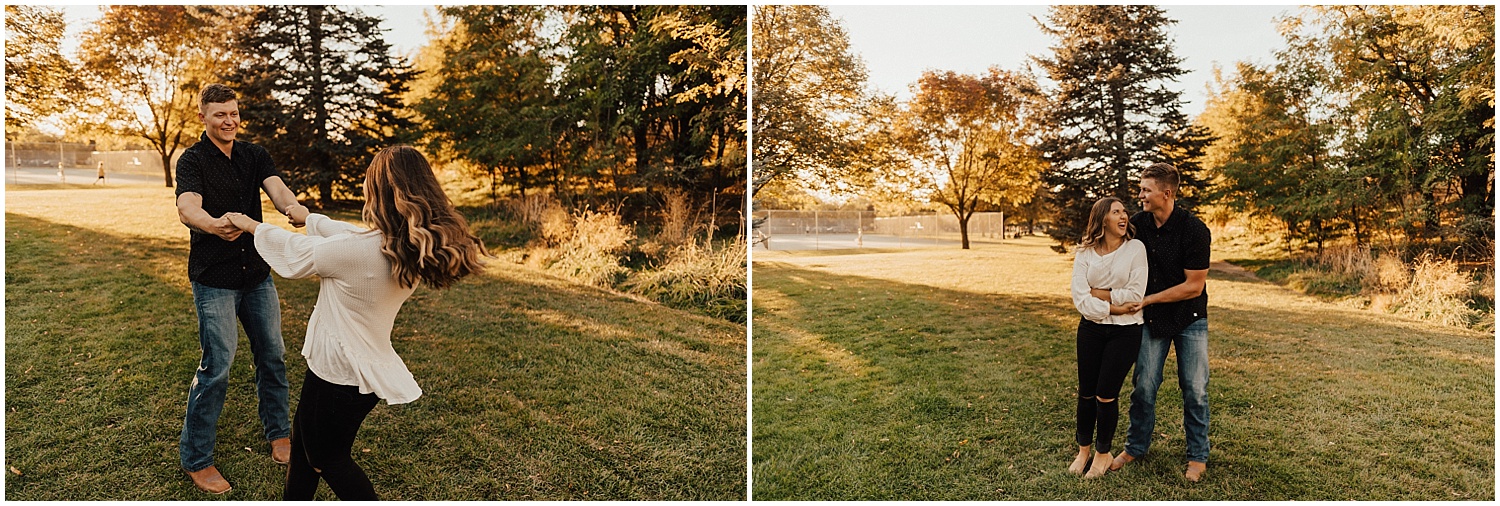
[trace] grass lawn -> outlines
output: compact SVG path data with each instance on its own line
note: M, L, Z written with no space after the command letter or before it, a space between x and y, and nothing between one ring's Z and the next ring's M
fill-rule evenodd
M395 322L394 344L426 394L412 404L375 407L355 442L356 458L385 500L623 499L743 499L745 495L745 330L742 326L573 284L512 263L494 260L486 272L443 292L419 288ZM205 499L178 467L178 442L189 384L199 357L196 321L186 269L188 232L177 222L171 188L51 189L12 188L6 195L5 248L5 496L6 500ZM242 336L218 433L216 464L235 487L223 500L279 500L286 468L271 463L258 420L248 345ZM301 348L318 281L278 279L293 408L306 370ZM318 497L333 498L324 485ZM271 211L271 223L286 224Z
M1076 382L1075 329L1079 318L1067 293L1072 257L1051 252L1049 239L1034 237L1000 244L978 243L969 251L954 249L848 252L756 252L753 267L753 499L1178 500L1494 500L1494 338L1488 334L1429 324L1323 302L1245 274L1216 270L1210 273L1211 451L1208 471L1196 485L1181 478L1185 464L1180 391L1175 381L1175 356L1169 357L1158 401L1157 433L1149 455L1122 470L1088 482L1065 471L1077 449L1073 441ZM1115 451L1123 450L1131 386L1127 379Z

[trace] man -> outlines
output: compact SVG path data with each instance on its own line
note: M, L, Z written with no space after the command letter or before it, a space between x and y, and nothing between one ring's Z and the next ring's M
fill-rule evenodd
M223 215L235 211L260 220L263 213L259 193L262 188L279 211L286 213L301 206L280 177L266 149L235 139L240 124L236 92L221 84L211 84L200 90L198 118L205 124L205 132L197 143L185 150L179 160L176 179L176 204L181 222L191 229L189 271L198 317L201 358L189 392L188 406L180 441L180 463L198 489L219 495L232 488L215 467L213 457L217 424L224 402L229 371L237 345L236 319L243 326L252 350L261 422L275 463L286 464L290 457L288 387L284 366L279 300L266 263L254 248L253 235L243 234Z
M1209 265L1211 236L1205 224L1191 213L1175 206L1180 180L1178 172L1171 164L1157 163L1142 171L1138 197L1144 210L1131 218L1139 239L1146 245L1149 271L1145 297L1138 307L1144 308L1145 325L1134 374L1126 449L1112 463L1111 469L1117 469L1145 455L1150 446L1155 422L1155 403L1169 347L1176 347L1179 383L1183 392L1187 460L1186 479L1197 482L1205 470L1209 452L1208 432L1209 418L1207 387L1209 376L1207 349L1207 295L1205 287Z

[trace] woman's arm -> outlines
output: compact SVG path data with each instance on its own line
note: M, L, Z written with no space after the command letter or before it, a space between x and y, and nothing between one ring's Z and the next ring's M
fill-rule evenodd
M1087 267L1084 262L1083 258L1087 253L1081 250L1075 256L1073 273L1070 286L1074 305L1084 317L1092 321L1099 321L1111 314L1111 308L1109 303L1094 296L1087 280Z
M1148 278L1149 266L1144 245L1138 241L1132 241L1126 245L1130 248L1128 258L1130 263L1129 272L1126 283L1123 287L1111 291L1111 304L1125 306L1142 302L1144 298L1144 292Z
M258 222L242 214L227 212L226 216L234 226L254 235L256 250L271 268L283 277L297 279L313 276L330 277L328 273L319 270L315 257L316 248L328 239L294 233L277 226Z
M366 232L366 230L355 225L330 218L325 215L319 214L310 214L304 218L308 224L307 232L309 235L325 237L330 237L341 234Z

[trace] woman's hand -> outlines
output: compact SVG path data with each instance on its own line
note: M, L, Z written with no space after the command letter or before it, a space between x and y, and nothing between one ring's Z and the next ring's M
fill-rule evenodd
M231 224L238 228L244 232L253 233L260 223L255 220L250 218L246 215L239 213L230 212L225 214L224 217L230 220Z

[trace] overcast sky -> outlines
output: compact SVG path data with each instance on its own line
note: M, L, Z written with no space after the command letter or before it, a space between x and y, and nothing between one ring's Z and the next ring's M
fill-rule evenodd
M870 86L905 99L910 97L909 87L925 69L952 70L973 75L993 65L1017 71L1029 61L1028 55L1050 56L1055 39L1042 33L1033 18L1046 20L1047 6L833 6L829 7L831 13L847 30L853 50L867 62ZM1206 96L1205 85L1212 80L1211 70L1215 62L1230 70L1236 61L1270 62L1274 51L1284 46L1273 19L1283 13L1296 13L1296 6L1168 6L1164 6L1168 17L1179 21L1169 29L1175 42L1174 49L1188 72L1173 88L1183 91L1184 111L1191 116L1201 113Z

